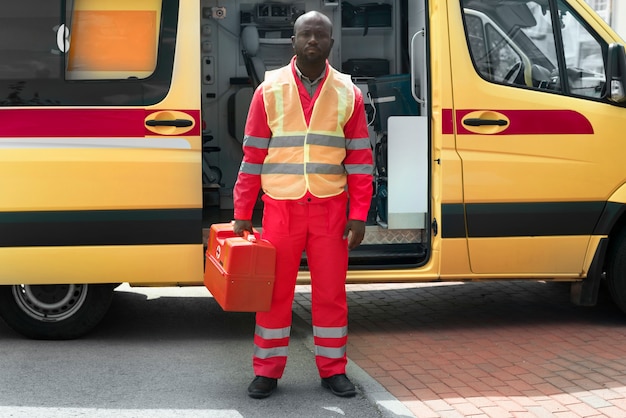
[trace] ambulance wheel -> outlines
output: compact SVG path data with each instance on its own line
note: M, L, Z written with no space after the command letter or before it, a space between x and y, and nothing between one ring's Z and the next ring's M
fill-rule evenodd
M615 237L611 237L609 247L607 262L606 276L609 292L615 304L626 314L626 229L622 229Z
M29 338L35 339L56 340L74 339L82 336L91 330L102 320L110 305L116 285L106 284L62 284L58 285L20 285L0 286L0 315L9 326L19 333Z

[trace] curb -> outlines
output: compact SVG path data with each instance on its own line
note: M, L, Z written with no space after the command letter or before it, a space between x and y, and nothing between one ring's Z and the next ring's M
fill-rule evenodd
M379 383L353 361L348 358L347 373L356 385L360 388L361 392L371 403L375 405L380 412L383 418L417 418L407 407L389 392ZM294 331L302 336L306 347L312 352L314 352L314 343L311 326L302 316L307 316L301 307L294 303L293 311L294 315L292 323L292 333Z

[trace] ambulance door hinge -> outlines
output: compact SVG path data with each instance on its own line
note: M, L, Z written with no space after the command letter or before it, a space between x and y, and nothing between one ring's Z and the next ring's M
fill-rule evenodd
M436 219L437 218L433 219L432 226L433 235L436 236L437 236L438 232L438 224Z

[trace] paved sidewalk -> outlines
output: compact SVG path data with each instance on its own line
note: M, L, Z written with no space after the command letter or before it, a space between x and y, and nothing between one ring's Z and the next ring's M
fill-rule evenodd
M577 307L569 303L569 283L513 282L348 285L350 317L348 357L399 400L417 417L626 417L626 317L612 305L603 290L599 306L592 308ZM310 286L301 286L297 288L294 311L306 321L310 323Z

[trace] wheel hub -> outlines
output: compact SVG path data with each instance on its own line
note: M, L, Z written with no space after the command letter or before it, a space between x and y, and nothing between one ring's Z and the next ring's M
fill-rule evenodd
M61 321L70 317L83 305L87 294L87 285L64 284L66 285L17 285L12 287L13 295L19 307L29 316L37 320L45 322L54 322Z

